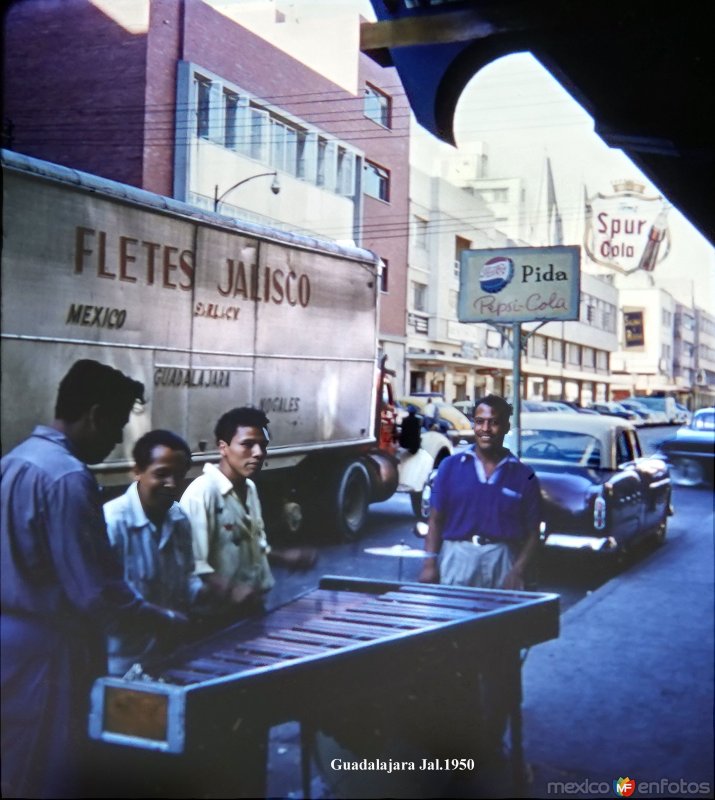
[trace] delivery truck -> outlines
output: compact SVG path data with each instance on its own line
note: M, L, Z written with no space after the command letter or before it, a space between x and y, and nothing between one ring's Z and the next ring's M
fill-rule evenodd
M236 406L251 405L263 409L270 420L271 443L259 486L268 527L296 532L316 524L349 539L358 536L370 503L385 500L400 488L418 497L432 467L452 451L447 439L428 437L405 482L395 439L395 412L387 368L377 361L379 260L373 253L230 218L139 189L3 150L2 357L2 445L4 453L26 437L37 422L51 421L57 385L75 359L90 358L112 365L145 384L148 402L133 411L122 442L103 463L91 466L110 496L131 481L131 451L136 438L156 427L168 428L182 435L192 448L194 476L206 462L219 460L213 429L220 414Z

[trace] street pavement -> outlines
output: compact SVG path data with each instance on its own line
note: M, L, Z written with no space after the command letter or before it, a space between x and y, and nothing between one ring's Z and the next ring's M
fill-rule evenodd
M680 504L695 503L704 509L698 525L673 527L664 545L645 555L562 614L560 637L530 649L522 670L524 694L524 746L530 780L527 797L540 798L618 796L612 782L624 777L635 781L634 797L713 797L715 778L713 771L713 656L714 561L712 495L706 490L681 490L678 494ZM273 730L268 793L272 797L301 798L296 725L285 725ZM315 777L312 789L313 797L327 797L324 786Z
M714 569L712 496L705 490L685 490L678 493L678 504L709 497L709 508L696 526L674 529L663 546L605 584L563 614L560 638L535 647L529 654L523 669L525 751L533 773L531 797L582 797L615 796L612 781L627 777L636 781L635 797L646 795L660 797L713 797L713 648Z

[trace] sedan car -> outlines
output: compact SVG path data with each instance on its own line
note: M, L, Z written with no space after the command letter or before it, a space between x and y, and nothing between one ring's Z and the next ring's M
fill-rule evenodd
M673 437L660 442L657 451L670 463L673 482L682 486L713 485L715 454L715 407L697 410L692 416L690 424L679 429Z
M580 549L606 554L622 553L639 539L649 536L660 542L665 539L667 519L671 512L671 482L667 464L659 457L643 457L636 429L630 422L613 416L583 416L538 413L521 415L521 458L534 469L540 482L543 501L542 541L547 548ZM505 440L506 445L514 449L514 431Z
M591 408L603 415L607 415L619 417L635 423L640 419L637 413L623 406L619 403L614 401L604 401L592 403Z

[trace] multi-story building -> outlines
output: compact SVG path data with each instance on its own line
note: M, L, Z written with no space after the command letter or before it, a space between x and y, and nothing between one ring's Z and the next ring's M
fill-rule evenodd
M679 389L674 379L674 366L676 303L672 295L659 287L642 285L635 288L620 288L619 348L612 360L612 369L616 380L613 388L617 397L633 394L674 393Z
M715 315L697 306L695 310L696 328L696 345L695 376L693 391L693 408L697 408L715 405Z
M528 246L532 243L514 235L524 229L524 193L521 178L489 178L489 162L486 148L477 148L453 158L441 159L439 145L433 146L434 160L430 164L428 144L419 132L413 131L412 141L418 145L412 167L410 191L412 227L409 255L407 323L407 374L405 383L411 391L440 391L447 400L471 399L491 390L511 397L513 389L512 327L460 323L457 318L461 252L468 249L493 249ZM582 272L579 320L523 325L522 355L520 360L522 396L530 398L568 399L583 402L610 397L610 354L618 348L617 325L618 292L609 281Z
M380 320L382 350L398 373L403 370L407 256L409 109L395 70L382 68L358 50L358 14L342 18L340 32L353 45L344 48L340 84L240 24L234 5L205 0L70 0L43 2L31 1L14 5L6 16L4 88L6 125L11 149L230 214L332 240L354 242L376 252L383 260ZM268 4L261 4L285 39L296 20ZM321 30L302 24L300 33L305 45L321 48Z

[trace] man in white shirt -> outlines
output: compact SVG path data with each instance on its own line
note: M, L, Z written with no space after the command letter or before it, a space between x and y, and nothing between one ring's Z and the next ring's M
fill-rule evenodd
M269 438L267 417L261 410L250 407L240 407L227 412L219 420L214 430L220 455L219 465L206 464L202 474L189 485L181 498L180 505L191 521L196 567L196 573L208 587L231 605L234 618L262 605L263 596L275 583L268 561L292 567L308 567L316 560L313 552L294 548L285 550L273 549L268 545L259 497L253 478L261 469L265 460Z

